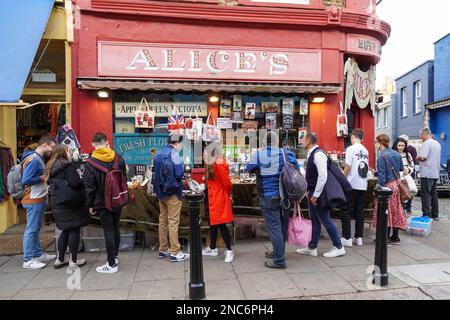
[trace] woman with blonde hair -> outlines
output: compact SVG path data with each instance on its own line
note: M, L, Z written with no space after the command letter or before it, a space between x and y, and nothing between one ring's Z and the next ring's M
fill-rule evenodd
M377 162L377 182L379 186L390 188L393 192L388 204L388 236L392 228L393 233L389 238L388 242L394 244L400 244L399 231L400 229L405 230L407 226L406 218L404 214L403 207L400 197L400 172L404 171L406 173L401 156L397 151L390 149L390 138L386 134L382 134L376 137L375 146L380 153ZM374 219L374 225L376 225L377 211L378 204L375 200Z

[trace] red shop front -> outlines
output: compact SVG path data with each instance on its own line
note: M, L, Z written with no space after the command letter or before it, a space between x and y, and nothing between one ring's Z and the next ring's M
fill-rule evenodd
M338 114L347 114L349 129L360 126L366 133L365 140L373 162L374 120L372 112L374 97L374 67L380 59L381 49L389 37L390 26L375 17L375 0L334 1L320 0L278 0L270 1L248 0L147 1L143 0L77 0L76 4L79 11L75 23L75 42L73 46L73 89L72 122L84 151L91 152L90 139L94 132L103 131L115 141L126 136L131 139L156 133L134 128L131 119L144 96L156 113L156 123L164 123L175 107L186 116L197 114L205 120L210 111L214 117L227 118L220 106L237 103L244 119L246 104L254 104L257 110L255 116L249 116L260 128L265 126L264 107L278 105L278 128L287 124L281 110L285 101L291 102L294 109L291 132L295 141L297 128L301 127L318 134L320 144L326 151L343 151L348 139L336 131ZM130 153L131 163L145 165L146 160L135 150L123 150Z

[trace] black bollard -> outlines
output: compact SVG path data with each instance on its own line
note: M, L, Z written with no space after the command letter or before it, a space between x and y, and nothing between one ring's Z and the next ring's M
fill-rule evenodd
M196 192L190 191L185 195L189 203L190 238L190 272L189 295L190 299L195 300L200 300L205 298L205 286L203 272L202 254L201 235L200 206L200 204L204 197L203 192Z
M387 231L387 215L388 201L392 194L392 190L387 188L377 187L375 194L378 200L377 218L376 233L376 237L375 256L374 263L375 269L373 273L373 278L372 283L379 286L388 286L387 258L387 240L388 236Z

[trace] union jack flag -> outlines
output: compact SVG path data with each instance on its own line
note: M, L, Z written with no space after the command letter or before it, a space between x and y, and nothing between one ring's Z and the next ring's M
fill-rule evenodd
M184 116L182 115L170 115L168 118L168 127L170 134L170 135L175 134L182 134L184 130L185 126L184 121Z

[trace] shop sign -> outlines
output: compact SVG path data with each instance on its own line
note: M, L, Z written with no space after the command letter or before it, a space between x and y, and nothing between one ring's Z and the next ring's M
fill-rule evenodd
M196 46L186 45L114 42L106 41L98 41L98 76L117 76L147 78L202 79L269 81L286 81L299 82L312 81L317 82L321 81L321 50L305 49L275 49L200 45Z
M166 134L150 135L128 134L116 134L114 146L115 146L115 151L119 153L123 157L125 161L128 165L150 165L151 148L157 151L161 148L167 145L168 135Z
M149 102L147 107L146 105L142 105L138 102L116 102L115 105L115 118L133 118L136 111L154 111L156 117L167 117L173 114L176 109L178 109L179 113L187 117L191 115L195 115L196 111L199 117L207 116L207 102Z
M368 55L373 56L379 59L381 56L382 51L382 47L380 41L375 38L369 36L357 35L353 35L349 34L347 37L347 51L351 53L358 54Z

